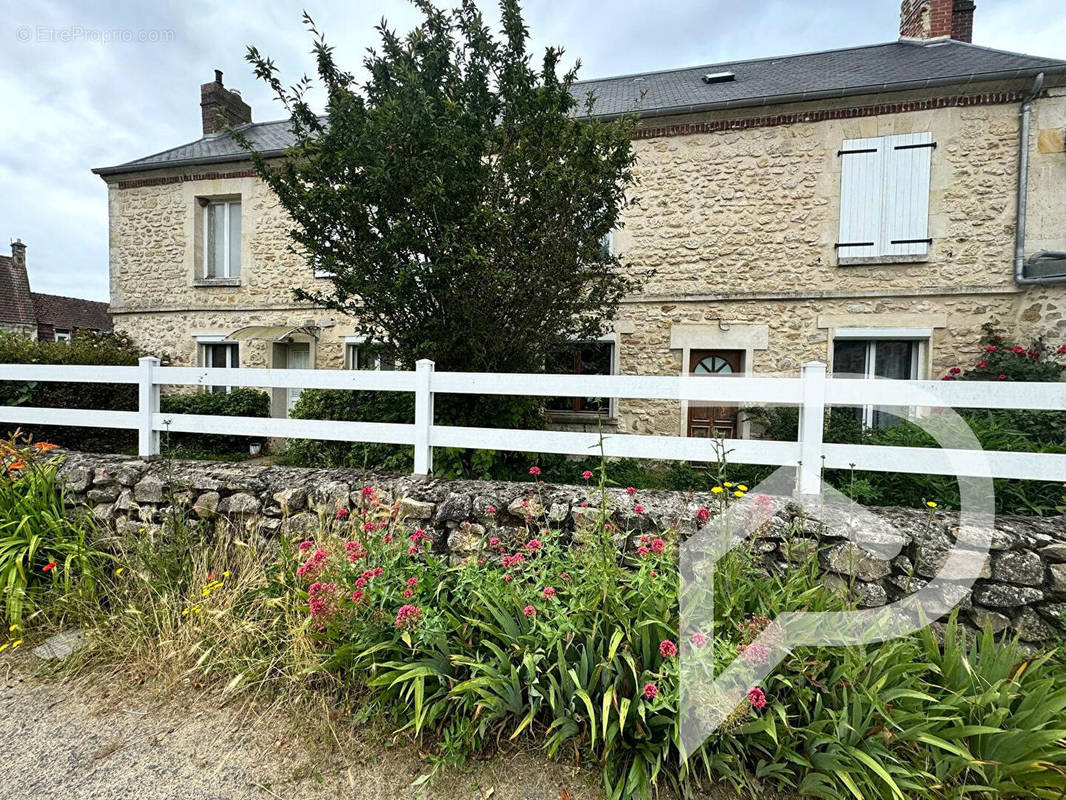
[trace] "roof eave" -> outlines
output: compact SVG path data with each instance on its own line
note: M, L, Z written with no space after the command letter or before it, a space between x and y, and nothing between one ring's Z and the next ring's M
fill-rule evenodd
M232 154L200 157L196 158L143 164L124 164L108 167L93 168L91 173L104 177L115 175L182 167L238 162L251 160L250 154L246 152ZM269 150L256 151L265 158L281 157L285 152L285 148L276 148Z
M977 83L1015 80L1034 77L1039 74L1066 74L1066 64L986 73L973 73L967 76L958 76L902 82L887 83L820 91L766 95L757 97L684 105L647 110L596 115L591 115L592 119L607 120L630 116L646 119L739 108L746 108L840 98L855 96L936 88L953 85L968 86Z

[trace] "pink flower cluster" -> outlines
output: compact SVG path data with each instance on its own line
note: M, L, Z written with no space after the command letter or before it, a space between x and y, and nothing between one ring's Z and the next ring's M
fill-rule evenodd
M313 579L325 568L329 559L329 553L319 548L310 558L297 569L297 576L303 578L305 577Z
M339 587L334 583L324 583L316 582L311 584L308 590L309 612L320 629L325 627L326 621L336 613L337 609L336 601Z
M677 656L678 649L675 643L670 640L664 640L660 643L659 650L661 655L665 658L671 658Z
M747 696L753 708L760 710L766 706L766 698L764 692L757 687L752 687L747 691Z
M520 553L516 553L511 556L504 556L501 562L504 569L510 569L511 567L525 562L526 560L524 555Z
M409 604L404 604L399 610L396 617L396 628L402 628L406 627L413 628L422 617L422 610L417 606Z
M348 561L353 563L358 560L363 558L368 554L362 543L358 541L349 541L345 543L345 553Z
M705 634L698 631L691 634L690 640L692 645L697 648L701 648L705 646L708 640Z

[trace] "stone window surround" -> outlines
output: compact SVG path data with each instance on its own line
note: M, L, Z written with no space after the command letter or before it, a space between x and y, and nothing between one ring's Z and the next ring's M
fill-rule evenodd
M612 397L609 402L609 409L607 415L602 415L594 411L551 411L547 412L552 423L561 424L578 424L594 422L598 419L605 425L616 425L618 420L618 398ZM599 337L594 341L610 343L612 346L611 375L621 375L619 331L613 331Z
M917 378L924 381L929 377L931 344L936 330L948 328L946 314L879 313L853 313L849 314L818 314L817 328L827 330L826 363L831 366L833 362L833 346L836 338L887 339L916 339L922 342L919 353Z
M670 350L681 350L681 375L686 375L692 350L739 350L744 352L744 375L753 374L754 351L769 349L769 326L765 324L735 323L719 321L713 324L699 323L687 323L672 325L670 335ZM687 437L688 401L682 400L680 406L679 435ZM750 424L741 412L738 422L738 437L747 439L750 434Z
M197 353L197 363L203 367L207 367L207 347L216 344L222 344L233 345L236 355L236 362L235 367L240 367L241 348L239 342L228 340L226 333L199 333L194 335ZM200 388L204 391L211 391L216 387L212 385L206 385ZM224 386L225 393L229 393L233 387Z
M253 215L246 212L246 205L253 194L255 178L250 177L236 178L223 178L183 183L181 188L183 205L189 210L185 220L185 269L190 286L197 288L239 287L247 284L254 267L251 254L250 242L254 233L252 229ZM204 232L203 207L206 201L240 200L242 205L241 230L241 274L239 278L204 278L203 273L203 250Z

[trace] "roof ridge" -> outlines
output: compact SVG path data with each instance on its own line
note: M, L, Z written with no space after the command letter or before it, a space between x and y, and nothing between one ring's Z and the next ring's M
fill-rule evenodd
M948 39L948 42L963 47L975 49L983 51L1042 61L1052 62L1056 64L1066 64L1066 60L1034 55L1017 51L1005 50L984 45L952 39Z
M722 61L673 68L662 70L651 70L593 78L588 78L575 81L574 86L592 82L602 82L651 75L664 75L721 66L745 64L805 57L858 50L865 50L902 44L899 40L856 46L809 51L765 57Z
M93 303L105 305L109 305L109 301L94 300L86 298L77 297L66 295L61 295L43 292L39 292L31 290L30 294L35 297L39 296L44 297L56 298L81 302Z

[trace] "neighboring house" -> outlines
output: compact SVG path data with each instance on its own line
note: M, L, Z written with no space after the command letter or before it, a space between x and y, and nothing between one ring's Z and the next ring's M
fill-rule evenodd
M107 303L62 296L31 292L26 263L26 245L18 239L11 244L12 256L0 256L0 330L11 331L42 341L69 341L76 331L100 333L113 331Z
M639 294L626 298L611 335L582 345L552 366L570 371L640 374L795 374L803 362L820 359L836 372L902 378L935 378L976 356L982 322L992 322L1023 337L1042 334L1061 345L1066 330L1066 62L988 49L970 43L974 6L969 0L905 0L899 39L886 44L584 81L574 91L595 92L600 116L637 112L638 205L628 211L611 244L627 264L658 271ZM141 344L174 354L179 362L226 366L346 368L381 365L354 334L353 322L292 301L292 287L321 288L326 284L288 250L286 215L218 121L237 124L266 155L281 156L290 138L286 122L251 123L250 108L217 80L200 87L204 138L146 158L95 171L109 184L112 313ZM605 423L630 432L702 436L744 433L733 408L687 408L678 403L566 398L549 404L559 424ZM287 398L276 394L274 413L282 413Z

